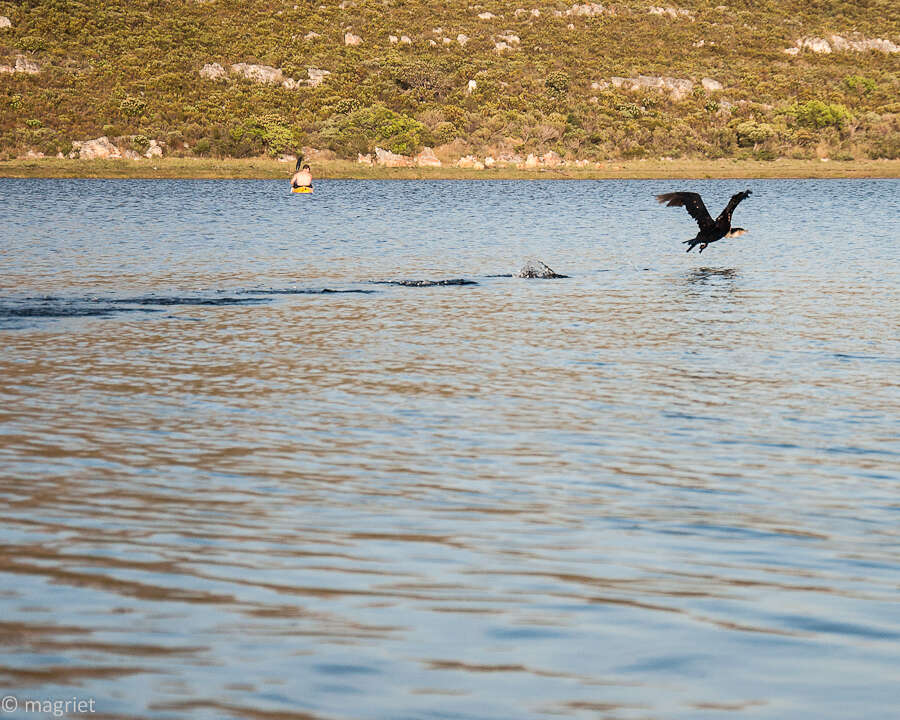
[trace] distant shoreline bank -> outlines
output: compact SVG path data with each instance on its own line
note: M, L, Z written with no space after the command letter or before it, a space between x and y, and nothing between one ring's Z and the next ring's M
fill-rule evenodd
M798 179L900 178L900 160L833 161L780 159L771 161L733 160L636 160L603 162L593 167L562 167L551 169L519 169L512 167L477 169L449 167L433 168L365 166L351 161L330 161L314 163L313 174L316 179L347 179L494 180L517 179L530 180L553 179ZM252 179L288 179L293 169L290 164L271 158L230 159L178 158L159 158L151 160L77 160L46 158L42 159L18 159L0 162L0 178L15 178Z

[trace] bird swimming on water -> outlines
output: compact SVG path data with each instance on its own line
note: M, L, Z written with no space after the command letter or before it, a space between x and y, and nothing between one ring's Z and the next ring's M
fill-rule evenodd
M737 237L746 233L746 229L731 226L732 214L739 203L750 195L749 189L732 196L727 206L715 220L712 219L699 194L691 192L677 192L662 194L656 196L657 201L671 207L685 207L690 215L696 220L701 230L693 239L683 242L690 245L686 252L690 252L695 245L700 245L700 254L711 243L724 238Z

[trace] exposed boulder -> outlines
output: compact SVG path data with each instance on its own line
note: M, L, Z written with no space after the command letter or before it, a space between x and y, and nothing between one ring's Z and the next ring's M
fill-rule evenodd
M400 43L410 45L412 42L410 38L406 35L401 35L400 39Z
M40 73L40 66L34 61L23 55L17 55L13 66L7 65L0 65L0 73L12 74L13 73L21 73L30 75L34 75Z
M376 163L385 167L408 167L416 165L414 159L407 156L396 154L382 148L376 147L375 149Z
M581 4L575 4L564 13L568 16L576 16L593 17L605 14L615 15L614 10L605 8L602 5L592 2Z
M539 158L541 162L545 167L552 168L559 167L562 163L561 157L555 151L549 151Z
M347 46L359 46L362 42L362 38L348 31L344 36L344 44Z
M457 41L459 45L464 47L467 43L469 41L469 37L464 34L461 33L457 35Z
M118 159L122 157L120 150L113 144L109 140L107 136L102 136L95 139L86 141L73 141L72 146L73 150L69 157L78 157L83 160L102 159Z
M230 65L231 72L254 82L266 84L282 84L285 78L281 69L270 66L241 63Z
M486 156L483 162L485 168L491 168L495 166L496 160L491 156Z
M441 167L442 164L435 154L433 149L429 147L425 147L415 158L415 162L418 167Z
M693 19L693 13L688 10L669 6L667 7L657 7L651 6L648 13L661 16L665 15L675 19L682 17Z
M358 154L357 159L357 163L368 166L372 166L374 163L373 158L371 154Z
M389 35L389 40L390 44L396 44L400 41L398 37L393 35Z
M305 41L310 41L320 37L322 36L320 34L313 31L311 31L305 35L304 38Z
M484 169L484 164L478 160L474 155L467 155L462 157L457 161L456 166L459 168L463 168L480 170Z
M632 91L650 89L654 89L669 93L673 100L679 101L687 97L693 89L694 84L692 80L654 76L639 76L635 78L612 77L611 82L614 87Z
M500 40L504 41L506 43L511 47L514 46L518 46L520 43L520 38L518 35L507 33L507 34L498 36Z
M308 85L311 87L318 87L331 72L326 70L322 70L317 68L307 68L308 80Z
M158 157L162 157L163 153L162 146L154 139L149 140L149 148L144 152L144 157L148 158Z
M466 93L467 95L473 93L477 88L477 81L473 79L470 79L467 84Z
M199 73L201 77L212 80L218 80L227 77L227 72L221 64L217 63L212 63L210 64L205 64L201 69Z
M494 49L497 53L501 53L506 50L511 50L513 49L505 40L500 42L495 42Z
M839 35L831 34L828 39L816 37L804 37L797 40L795 48L788 48L783 51L791 55L797 55L802 49L807 49L815 53L824 54L829 54L833 52L860 52L877 51L889 54L900 52L900 47L891 41L879 38L875 39L867 39L858 34L848 38Z
M715 92L724 90L722 83L716 80L709 78L703 78L701 81L702 87L708 92Z
M483 12L478 14L478 18L484 20L488 20L495 19L497 16L490 12Z
M11 28L12 24L9 18L5 16L0 16L0 28Z
M538 159L533 153L529 153L524 162L524 168L529 169L537 168L539 163Z

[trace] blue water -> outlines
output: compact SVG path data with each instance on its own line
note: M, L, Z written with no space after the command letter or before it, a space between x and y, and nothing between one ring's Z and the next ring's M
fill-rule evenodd
M4 180L0 182L0 690L17 704L6 717L27 719L26 700L92 699L105 717L315 719L750 718L895 718L900 704L900 295L900 180L842 181L318 182L313 196L289 196L284 182ZM697 231L685 210L658 206L653 195L681 189L701 191L713 215L745 187L754 190L733 217L749 234L686 255L682 243ZM545 280L514 277L529 260L541 260L566 279Z

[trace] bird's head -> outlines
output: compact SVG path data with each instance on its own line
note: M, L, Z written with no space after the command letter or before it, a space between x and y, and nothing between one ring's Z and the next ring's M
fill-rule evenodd
M733 227L725 236L725 238L733 238L738 237L744 235L747 231L746 229L738 227Z

